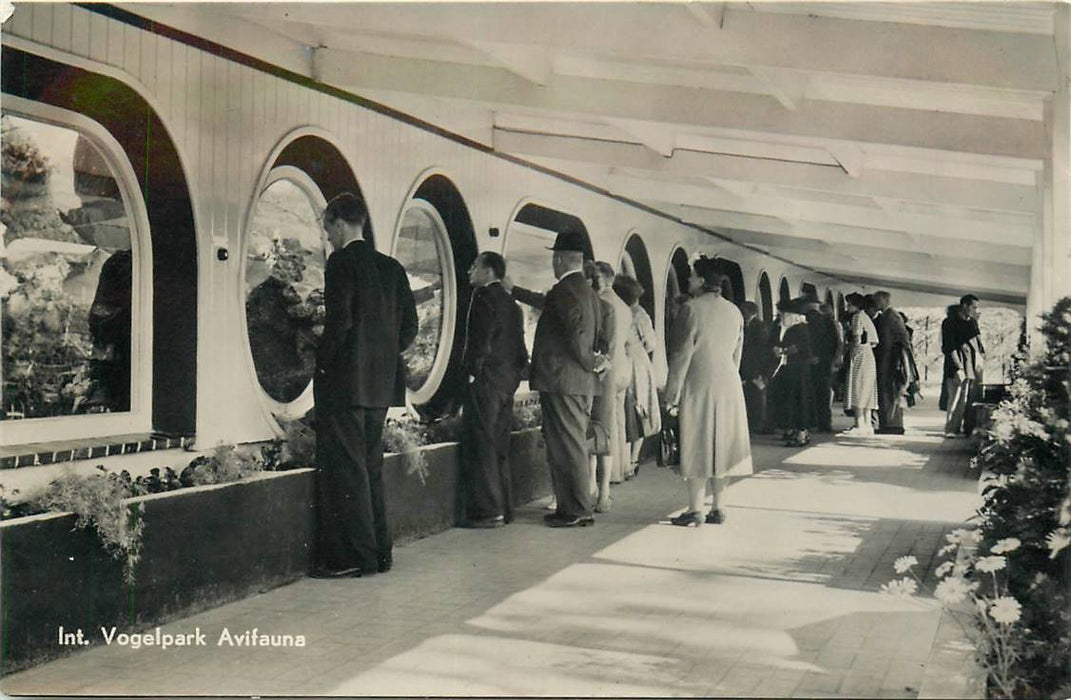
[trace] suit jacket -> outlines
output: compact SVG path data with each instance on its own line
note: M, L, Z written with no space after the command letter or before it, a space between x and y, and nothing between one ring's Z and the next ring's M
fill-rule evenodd
M325 326L317 351L317 369L314 392L317 410L339 410L352 406L379 408L404 404L404 375L400 353L410 345L416 336L418 324L415 302L405 270L397 260L378 252L366 241L355 241L328 257L325 272Z
M769 325L759 318L755 317L745 325L740 368L739 373L742 379L747 380L761 379L768 380L777 364L773 351L770 335L771 331Z
M534 390L551 393L593 396L595 392L595 343L601 324L601 313L597 296L581 273L573 272L560 279L548 293L537 326L533 344L530 386Z
M842 340L835 320L829 316L816 311L806 314L807 323L810 330L812 350L820 365L831 365L840 352Z
M878 345L875 351L877 359L877 370L879 379L893 377L905 347L910 349L911 343L903 319L895 308L889 307L880 314L875 323L878 334Z
M522 313L519 306L499 282L475 289L472 295L467 317L465 346L462 361L465 372L474 378L475 382L498 392L511 394L515 392L528 362L528 354L524 342Z

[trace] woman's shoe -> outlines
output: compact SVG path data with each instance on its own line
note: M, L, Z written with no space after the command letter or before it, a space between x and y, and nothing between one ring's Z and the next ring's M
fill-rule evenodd
M595 513L605 514L611 512L611 499L607 499L604 501L599 501L594 508Z
M708 524L720 524L726 521L726 517L723 511L717 508L714 508L705 515L705 522Z
M704 522L702 514L698 511L687 511L670 519L671 525L686 527L700 527Z

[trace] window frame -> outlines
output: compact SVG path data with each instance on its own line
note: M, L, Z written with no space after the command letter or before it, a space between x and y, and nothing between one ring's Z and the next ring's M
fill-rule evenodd
M309 174L301 168L291 165L277 165L269 169L253 201L246 222L241 245L241 266L239 287L241 324L244 341L246 368L263 407L276 419L294 420L306 414L314 405L313 386L314 372L304 390L291 402L280 402L270 395L263 386L257 373L249 331L246 304L248 292L246 285L247 257L252 238L250 232L256 208L265 192L274 184L282 180L288 180L301 189L309 199L314 212L321 216L328 202L319 187ZM324 253L325 271L327 260L333 250L321 226L319 234Z
M0 446L11 446L59 440L80 440L128 434L148 434L152 429L153 326L152 243L147 210L136 175L121 145L102 125L82 114L50 105L3 93L3 113L73 131L89 142L107 163L119 189L130 230L132 256L130 410L119 413L80 414L0 421Z
M435 357L430 371L424 382L418 390L406 389L406 402L412 405L421 405L431 400L439 389L447 372L457 327L456 319L457 313L458 283L450 234L440 212L433 204L421 198L411 197L404 205L397 220L391 246L391 257L396 259L403 223L408 213L415 209L427 214L432 221L436 234L436 243L443 279L443 305L439 339Z

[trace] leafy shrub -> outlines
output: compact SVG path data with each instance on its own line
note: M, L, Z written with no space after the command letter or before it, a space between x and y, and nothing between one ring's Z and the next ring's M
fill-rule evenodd
M1071 682L1071 548L1071 497L1068 490L1071 465L1071 431L1069 425L1069 399L1071 352L1071 296L1058 302L1052 312L1043 316L1042 332L1046 340L1045 356L1033 363L1021 363L1007 398L994 413L993 422L976 460L992 477L984 484L979 546L989 549L1010 538L1022 544L1008 555L1007 593L1022 604L1021 633L1013 649L1015 684L1000 691L1004 696L1047 697ZM992 652L986 662L997 663Z
M411 420L389 418L386 422L383 433L384 451L402 454L407 475L417 475L423 486L428 475L427 459L424 451L420 449L425 443L426 438L424 425Z

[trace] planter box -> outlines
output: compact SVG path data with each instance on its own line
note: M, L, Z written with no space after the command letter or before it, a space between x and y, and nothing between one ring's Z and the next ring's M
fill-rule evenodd
M284 472L269 472L231 484L195 487L130 499L132 503L143 503L145 528L142 552L133 586L123 580L123 564L105 552L94 529L76 530L74 514L45 514L0 522L0 599L2 603L0 676L61 655L74 648L58 644L58 625L67 631L81 628L95 641L100 627L115 625L123 632L143 629L245 597L303 577L310 571L315 529L315 469L302 469ZM415 539L454 527L458 517L459 448L456 442L423 447L427 463L425 479L407 471L403 455L387 455L383 468L388 510L397 543ZM510 450L515 505L550 494L542 437L538 429L514 433Z
M74 514L44 514L0 523L0 555L2 559L2 674L60 655L71 648L58 645L58 625L70 630L80 627L96 640L99 627L115 625L124 630L143 628L242 598L305 576L309 568L314 520L314 469L283 472L269 472L235 483L195 487L130 499L144 504L143 547L133 586L124 583L122 562L111 557L103 548L94 529L76 530Z
M408 473L404 458L401 454L392 454L385 457L384 474L388 515L396 542L410 541L452 528L457 522L460 514L459 469L460 449L458 443L443 443L425 447L424 452L427 463L427 473L423 484L417 473ZM545 462L545 447L539 428L512 433L510 453L513 501L516 506L547 495L551 492L549 474Z

